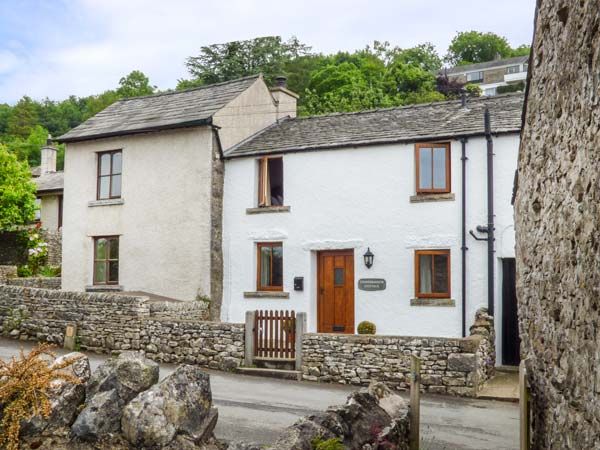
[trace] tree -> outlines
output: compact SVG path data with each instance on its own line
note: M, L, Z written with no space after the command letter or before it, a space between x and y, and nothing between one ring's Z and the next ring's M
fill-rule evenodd
M7 230L19 225L25 224L33 220L35 209L35 198L36 187L31 180L31 174L28 166L26 162L22 162L4 146L0 144L0 230Z
M118 88L116 92L119 97L124 98L148 95L153 94L156 90L156 86L150 85L148 77L143 72L136 70L134 70L126 76L121 78L119 82L120 87Z
M38 104L25 95L13 108L7 122L7 134L23 138L26 138L31 132L33 128L39 121Z
M273 81L275 77L284 73L286 63L293 59L309 54L311 48L299 42L297 38L293 37L284 42L280 36L268 36L247 40L230 42L222 44L215 44L201 47L200 55L187 58L186 65L189 72L194 78L194 85L212 84L259 73L263 73L268 82ZM182 79L176 88L190 87L190 83Z
M410 65L419 67L427 72L436 73L442 68L442 60L435 49L435 47L430 43L424 43L411 48L399 50L394 57L394 61Z
M512 56L512 50L506 38L490 32L486 33L475 31L468 31L466 32L459 32L451 41L445 60L452 65L460 65L490 61L498 57L505 58Z

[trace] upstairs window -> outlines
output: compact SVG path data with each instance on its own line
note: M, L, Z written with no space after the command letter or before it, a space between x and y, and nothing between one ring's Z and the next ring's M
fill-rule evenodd
M506 68L506 73L509 74L513 74L521 72L520 67L519 65L514 65Z
M417 298L450 298L450 250L417 250L415 253L415 294Z
M281 242L269 242L267 243L257 243L258 260L257 267L257 291L283 291L283 254Z
M97 199L100 200L120 198L121 194L122 168L122 153L121 149L116 151L104 152L98 153L98 169L97 192Z
M471 72L466 74L467 83L468 82L479 82L483 81L483 71L479 71L475 72Z
M94 238L94 252L93 285L103 285L118 284L119 280L119 238L115 236L109 236L107 237L98 237Z
M416 168L416 192L425 194L434 193L450 193L450 143L423 143L421 144L416 144L415 152Z
M259 173L258 196L258 207L284 206L283 175L283 161L281 157L264 157L259 160Z

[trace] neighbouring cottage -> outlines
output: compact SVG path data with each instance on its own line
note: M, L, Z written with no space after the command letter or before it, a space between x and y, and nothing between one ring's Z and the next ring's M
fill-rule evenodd
M516 169L523 95L513 94L369 111L280 120L225 152L224 225L224 293L222 320L243 321L247 310L291 310L307 312L308 332L335 333L354 333L359 322L369 320L376 325L378 334L412 336L457 337L465 334L476 309L485 305L495 314L499 363L516 364L519 360L514 274L515 268L513 213L511 203L514 175ZM476 240L486 239L490 212L495 232L490 246ZM490 120L489 151L483 117L488 108ZM487 200L488 178L491 183L492 211ZM487 169L488 153L494 167Z
M64 196L63 289L79 291L139 291L180 300L191 300L206 296L210 298L213 317L219 317L222 283L222 259L221 240L223 169L222 152L277 121L282 115L295 115L296 95L281 86L269 89L260 75L178 92L170 92L118 101L87 121L57 139L66 144Z

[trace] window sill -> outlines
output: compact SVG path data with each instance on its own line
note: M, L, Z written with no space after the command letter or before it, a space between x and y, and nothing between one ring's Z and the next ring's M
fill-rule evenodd
M106 292L123 291L123 286L119 285L89 285L85 287L86 292Z
M455 201L455 193L441 193L439 194L420 194L412 195L409 199L411 203L433 202L446 201Z
M244 292L244 298L280 298L289 299L289 292L277 291L256 291L252 292Z
M291 208L290 206L272 206L268 207L263 207L247 208L245 213L249 215L256 214L271 213L275 213L290 212Z
M120 205L124 204L124 199L122 198L119 198L115 199L111 199L101 200L89 201L88 203L88 207L106 206L113 205Z
M455 300L447 298L413 298L409 301L411 306L424 306L445 307L455 307Z

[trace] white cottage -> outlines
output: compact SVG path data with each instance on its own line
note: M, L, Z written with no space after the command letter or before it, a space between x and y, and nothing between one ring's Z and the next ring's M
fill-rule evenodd
M512 95L437 103L371 111L281 120L225 152L224 218L223 233L224 271L223 321L243 321L246 311L261 309L293 310L307 312L309 332L354 333L361 320L375 323L378 334L451 337L465 335L476 310L483 305L495 310L498 350L505 364L519 358L514 289L514 233L511 197L518 152L523 95ZM484 110L489 109L490 125L487 136L484 121Z

